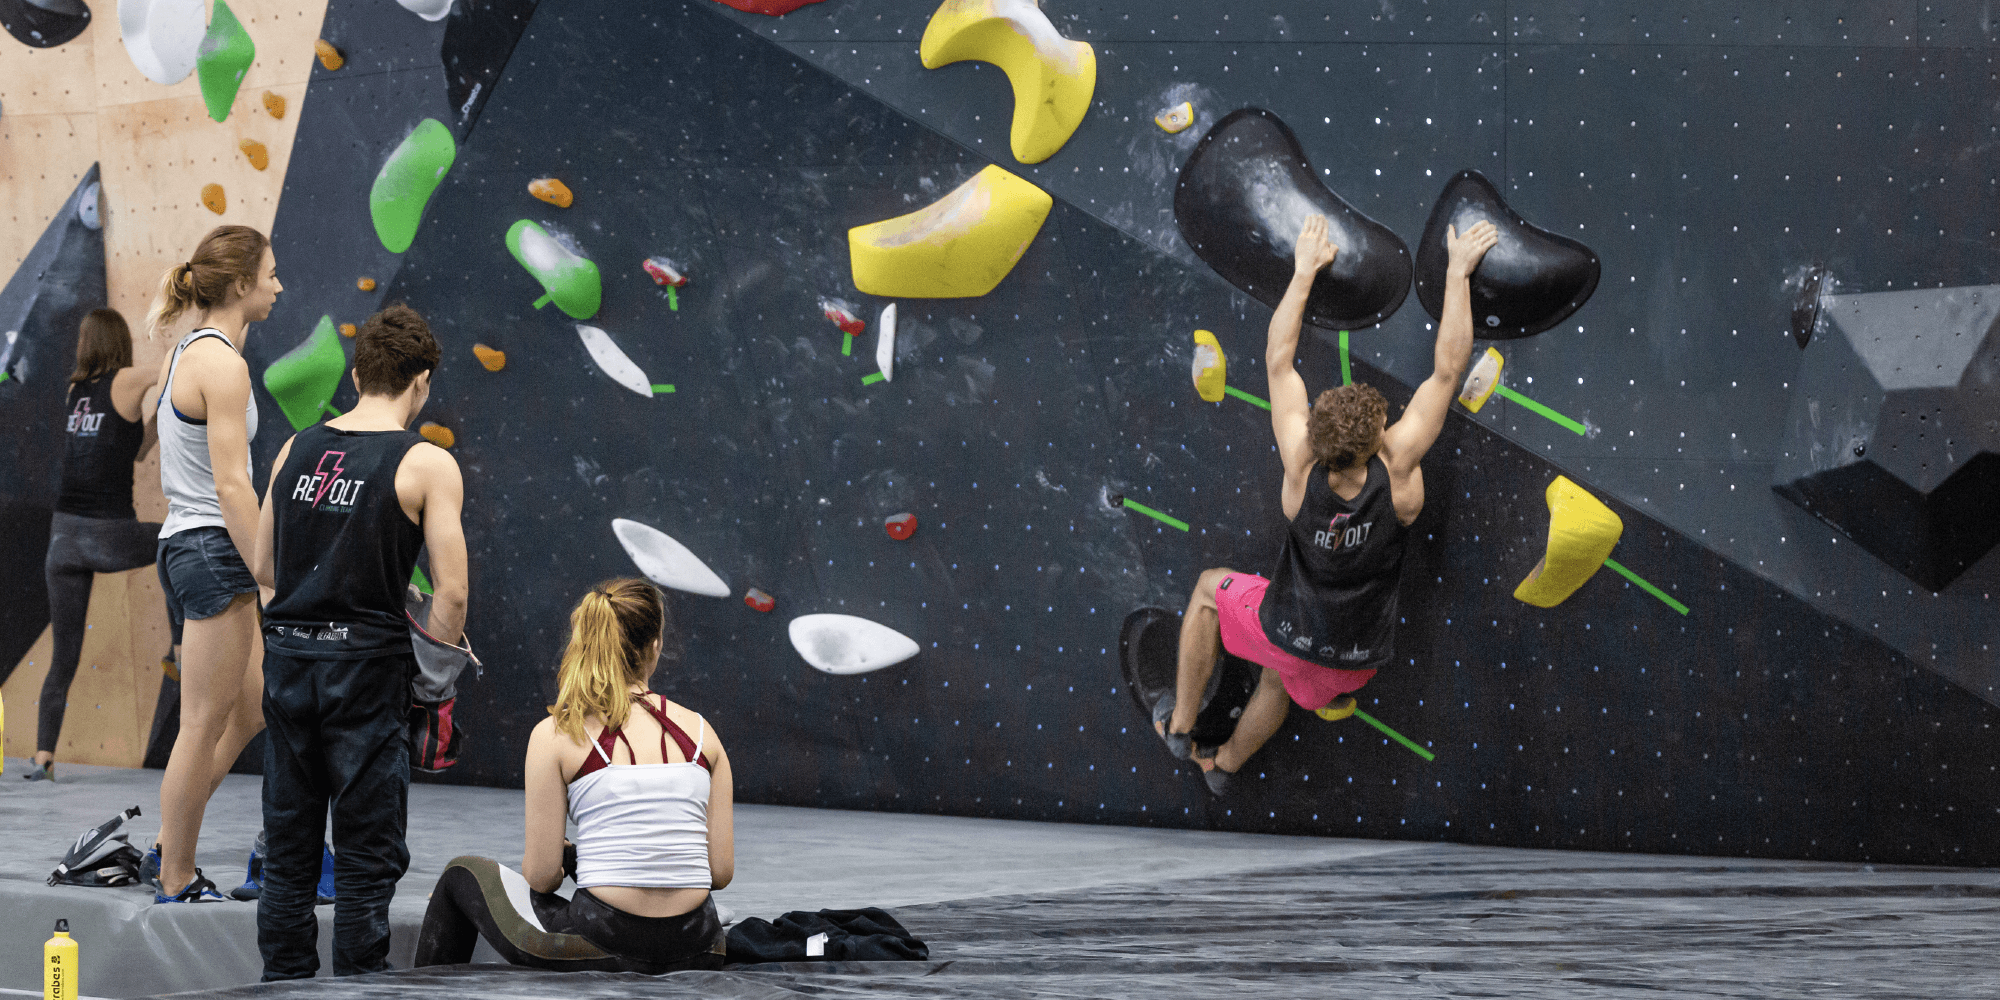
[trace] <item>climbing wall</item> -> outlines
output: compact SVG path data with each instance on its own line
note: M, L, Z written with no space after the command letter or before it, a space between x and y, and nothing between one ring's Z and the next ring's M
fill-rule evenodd
M135 364L155 367L166 345L146 339L142 324L163 270L184 258L208 229L230 222L269 230L288 167L325 0L240 0L232 11L258 48L223 122L211 119L195 74L170 85L154 82L138 70L121 39L117 2L97 0L81 33L51 48L0 37L0 192L6 203L0 232L0 262L13 275L95 163L101 180L103 289L90 307L106 304L122 312L135 331ZM82 664L72 689L59 760L137 767L144 756L162 681L160 657L169 650L170 634L155 571L149 567L96 579ZM0 529L4 545L24 551L18 584L36 591L35 601L12 602L2 615L26 614L39 636L23 655L7 655L4 697L15 713L6 748L11 757L33 752L33 717L50 650L45 611L22 611L39 603L41 554L46 541L11 518ZM51 409L25 413L5 432L53 467L54 445L61 437L61 392ZM164 517L155 453L135 466L135 506L142 521ZM48 378L63 379L74 356L74 324L50 331ZM245 139L261 144L268 159L261 170L240 150ZM203 203L202 192L211 183L223 189L220 214ZM273 117L264 99L267 92L284 99L286 115ZM181 3L160 5L186 14L193 8Z
M742 798L807 805L1564 847L1985 864L2000 785L1987 674L1989 558L1933 597L1770 489L1799 349L1788 327L1791 271L1823 258L1841 282L1988 282L1979 252L1818 232L1895 212L1936 212L1929 189L1844 200L1846 162L1903 169L1888 124L1985 121L1991 86L1966 78L1977 29L1931 40L1907 25L1669 24L1648 13L1433 2L1342 16L1269 4L1047 9L1056 31L1096 47L1097 95L1068 145L1033 167L1012 156L1008 81L985 62L922 70L917 49L931 6L830 0L775 20L702 0L645 5L569 0L482 11L526 25L480 52L504 67L469 124L435 54L453 29L367 19L368 5L334 1L326 24L365 75L316 72L287 187L274 229L281 259L307 261L248 353L256 372L307 337L322 316L353 323L381 302L404 300L428 315L445 351L426 418L451 429L467 483L473 634L487 669L460 689L472 749L444 781L517 783L526 734L550 698L569 607L597 579L672 568L670 545L621 541L621 518L669 535L724 597L674 594L681 641L655 685L705 713L729 742ZM1289 125L1321 183L1409 243L1449 178L1477 167L1527 221L1583 243L1603 264L1596 292L1555 330L1499 344L1510 394L1453 417L1425 466L1429 497L1405 571L1397 661L1363 691L1362 709L1388 729L1296 712L1223 801L1167 756L1121 687L1119 624L1140 606L1182 607L1201 568L1268 569L1281 529L1268 415L1239 396L1204 404L1188 382L1194 329L1215 331L1235 389L1260 396L1265 305L1226 282L1181 240L1172 202L1181 163L1224 113L1263 106ZM1056 199L1011 273L980 298L899 300L892 380L876 378L880 299L856 288L847 232L936 202L995 163ZM1608 568L1549 610L1511 597L1546 544L1545 487L1561 474L1602 499L1625 525ZM1314 392L1351 373L1401 404L1428 369L1430 323L1414 296L1379 326L1307 336L1301 366ZM378 169L426 115L453 131L456 155L404 254L375 241L366 197ZM1814 172L1784 188L1776 74L1843 75L1858 52L1871 72L1959 59L1944 87L1869 79L1862 111L1803 78L1787 109ZM915 640L914 658L858 675L814 670L843 651L788 635L793 618L855 615ZM594 261L602 291L594 309L537 278L570 255ZM516 257L506 235L526 219L562 250ZM866 328L850 342L819 302L842 298ZM1187 99L1194 126L1169 135L1152 116ZM641 266L666 256L690 281L669 291ZM554 178L573 195L567 208L531 196L529 183ZM277 426L257 440L260 480L284 437ZM1846 147L1849 117L1884 135ZM507 358L490 372L474 345Z

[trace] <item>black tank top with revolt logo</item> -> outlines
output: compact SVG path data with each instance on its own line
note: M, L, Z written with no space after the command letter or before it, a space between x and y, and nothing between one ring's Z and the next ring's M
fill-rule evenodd
M144 423L125 420L114 408L111 389L117 372L109 372L88 381L70 385L67 396L65 448L56 511L75 516L104 519L136 519L133 503L134 464L144 437Z
M406 453L425 439L411 431L343 431L320 424L298 432L272 487L275 596L264 610L266 648L304 659L356 659L411 651L404 593L423 543L423 530L404 513L395 490L396 473Z
M1370 458L1363 490L1351 501L1343 501L1330 486L1325 468L1317 463L1309 473L1306 494L1296 517L1290 522L1277 564L1259 611L1260 624L1271 642L1310 662L1348 670L1381 669L1392 658L1398 587L1407 529L1398 519L1392 499L1388 470L1379 457Z

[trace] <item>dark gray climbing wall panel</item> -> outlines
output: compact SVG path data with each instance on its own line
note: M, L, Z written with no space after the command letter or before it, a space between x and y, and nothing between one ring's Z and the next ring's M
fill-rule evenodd
M1012 94L998 68L973 62L924 71L915 54L933 3L826 3L777 19L725 12L740 24L1028 177L1071 204L1205 273L1173 231L1173 176L1198 137L1220 116L1245 105L1271 109L1293 127L1329 188L1412 241L1447 179L1463 168L1481 169L1529 222L1586 242L1603 260L1602 282L1591 301L1556 329L1502 349L1509 385L1588 426L1581 436L1499 399L1474 419L1806 600L1998 702L2000 560L1985 558L1935 596L1767 489L1801 362L1789 335L1790 279L1817 259L1830 265L1829 290L1851 292L2000 282L2000 256L1992 252L2000 192L1986 147L2000 134L1999 28L1980 2L1859 4L1492 2L1458 0L1346 6L1278 2L1119 4L1049 0L1042 6L1061 33L1097 47L1097 105L1062 152L1033 168L1012 163L1004 145ZM1354 338L1355 350L1408 386L1430 371L1427 317L1411 307ZM1195 103L1196 127L1170 137L1152 125L1153 114L1184 99Z
M1431 491L1405 576L1403 668L1363 691L1366 710L1437 755L1428 763L1355 720L1330 724L1296 711L1229 801L1215 802L1163 752L1120 687L1118 626L1134 607L1179 605L1202 567L1264 568L1277 549L1276 467L1265 413L1235 399L1202 405L1187 384L1192 329L1213 329L1231 358L1231 383L1256 392L1266 311L1175 245L1169 203L1178 160L1223 107L1219 89L1194 93L1204 118L1178 139L1149 124L1174 81L1138 72L1157 63L1208 88L1284 51L1329 82L1256 88L1299 132L1327 184L1402 234L1417 234L1446 178L1468 164L1511 179L1507 196L1527 219L1560 233L1577 224L1576 196L1536 195L1507 166L1500 76L1514 68L1472 6L1339 26L1293 16L1277 39L1150 40L1169 14L1118 20L1118 43L1098 37L1103 108L1049 164L1021 169L1004 153L1005 84L991 68L910 69L927 6L830 2L750 28L867 27L878 61L838 66L842 80L741 28L719 4L543 0L383 298L407 300L430 317L446 351L428 416L457 432L474 572L471 624L488 672L462 686L460 712L476 741L448 781L515 783L526 735L550 697L570 604L594 581L635 571L609 528L613 517L638 519L676 536L741 594L755 585L778 599L769 616L732 599L672 598L685 642L657 685L706 713L728 740L744 799L808 805L1606 849L1989 863L2000 778L1993 706L1726 555L1722 542L1680 528L1597 482L1617 429L1666 438L1661 421L1609 423L1664 404L1636 387L1642 360L1656 381L1682 356L1637 337L1539 335L1510 360L1510 383L1601 428L1589 439L1545 434L1525 412L1453 418L1425 470ZM1057 194L1057 206L1013 273L984 299L904 302L895 381L870 385L872 329L850 357L815 303L822 294L852 299L872 325L880 305L850 286L845 230L930 203L992 157ZM1510 596L1544 545L1543 488L1562 471L1606 498L1627 524L1615 558L1692 609L1686 617L1607 570L1558 609L1532 610ZM599 371L565 315L529 306L541 290L504 250L505 230L533 218L595 260L605 276L601 326L667 395L636 396ZM788 645L784 622L811 611L864 615L916 638L922 652L907 664L852 678L813 672ZM1356 374L1404 402L1427 331L1409 304L1384 327L1358 334ZM348 142L368 172L410 124L387 116L302 121L300 144ZM330 257L310 271L288 268L289 296L338 304L360 264ZM1603 286L1574 322L1629 295L1594 215L1585 239L1607 259ZM654 253L676 258L693 279L671 304L638 266ZM1339 378L1332 335L1306 342L1301 366L1315 391ZM1635 384L1598 398L1569 395L1555 381L1628 372ZM527 181L560 177L577 195L566 211L528 197ZM1796 365L1784 298L1769 290L1772 338ZM365 232L365 184L324 208ZM1381 111L1385 124L1333 118L1329 92ZM1187 521L1186 532L1107 503L1117 493ZM934 83L941 101L912 108L882 85ZM1251 5L1226 24L1263 39L1270 13ZM1420 57L1409 35L1426 15L1447 40ZM888 538L882 519L906 511L921 521L909 542ZM489 374L472 357L474 342L506 350L507 368ZM267 325L255 366L290 345ZM1742 487L1772 504L1768 464ZM325 305L294 319L299 337ZM258 440L267 463L283 436Z

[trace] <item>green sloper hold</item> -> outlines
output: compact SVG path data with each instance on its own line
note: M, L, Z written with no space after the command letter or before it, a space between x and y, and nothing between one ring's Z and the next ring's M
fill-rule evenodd
M543 285L546 294L533 303L537 310L552 301L565 313L578 320L590 319L601 306L601 277L595 262L571 252L532 220L516 221L506 234L506 245L517 261Z
M347 367L347 360L336 328L330 316L323 316L311 334L297 346L269 365L264 374L265 387L277 401L295 430L301 430L317 422L322 413L338 416L340 412L331 407L330 402Z
M210 117L217 122L226 120L245 74L254 61L256 48L254 42L224 0L216 0L208 31L198 48L196 64L200 86Z
M455 143L449 129L437 120L427 118L418 124L389 157L377 175L370 193L370 211L378 237L385 248L394 253L404 253L412 244L428 201L455 160Z

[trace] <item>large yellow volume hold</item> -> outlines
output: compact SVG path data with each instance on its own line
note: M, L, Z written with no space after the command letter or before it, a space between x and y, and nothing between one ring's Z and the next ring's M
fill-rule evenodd
M998 285L1023 255L1052 208L1052 197L1033 184L995 165L990 165L942 199L914 213L849 230L852 274L856 288L866 294L890 298L945 298L982 296Z
M1590 579L1605 562L1622 535L1622 520L1607 506L1567 478L1559 475L1547 488L1546 497L1551 516L1546 554L1514 592L1514 598L1538 607L1549 608L1561 603Z
M1226 357L1215 335L1208 330L1195 330L1193 336L1195 347L1192 368L1193 380L1200 398L1207 402L1219 402L1224 398L1226 385Z
M975 60L995 64L1009 77L1015 96L1010 142L1015 157L1024 164L1045 161L1063 146L1087 112L1094 90L1096 67L1094 51L1089 44L1063 38L1034 0L945 0L932 16L919 47L922 65L930 70L958 61Z

